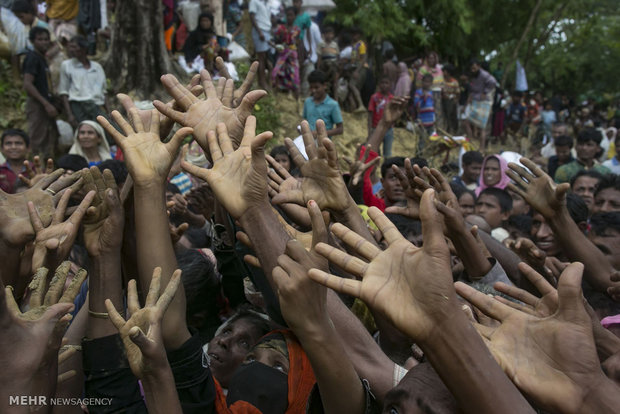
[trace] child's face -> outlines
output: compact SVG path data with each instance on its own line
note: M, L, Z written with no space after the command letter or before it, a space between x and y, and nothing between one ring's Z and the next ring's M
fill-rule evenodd
M314 100L319 101L323 100L325 98L327 89L327 85L323 83L317 82L313 82L311 83L310 84L310 92Z
M422 84L423 89L426 90L430 90L430 89L432 85L432 79L431 79L425 78L427 79L423 79Z
M570 158L571 148L568 146L556 146L556 154L558 158L559 161L563 163L567 162Z
M590 140L585 142L577 142L576 147L576 152L579 159L587 161L594 159L599 150L599 145L595 142Z
M463 213L463 216L466 217L469 215L474 214L475 208L475 202L474 198L470 193L466 192L461 195L461 196L458 200L459 205Z
M295 13L291 10L290 10L286 12L286 18L287 24L292 25L295 19Z
M6 135L4 139L2 146L2 153L7 160L14 161L21 161L25 159L28 151L28 148L25 142L24 138L18 135Z
M502 212L499 202L496 197L487 194L483 194L477 200L475 208L475 214L482 216L492 229L500 227L504 221L508 218L509 212Z
M334 32L331 30L327 31L323 34L323 35L326 42L330 42L333 41L334 37Z
M390 92L390 87L391 85L389 79L382 79L379 84L379 90L382 94L386 94Z
M290 159L288 155L280 153L280 154L275 155L274 159L283 167L288 171L290 172L291 166Z

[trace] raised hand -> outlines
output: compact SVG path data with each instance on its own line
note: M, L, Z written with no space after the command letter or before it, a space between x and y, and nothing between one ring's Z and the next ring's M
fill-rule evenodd
M264 153L264 145L272 136L272 132L264 132L255 137L256 117L250 116L246 120L243 138L239 147L235 150L225 124L221 123L217 125L217 134L213 131L209 131L208 138L209 147L213 160L213 169L204 169L184 161L180 164L185 171L208 182L217 199L228 212L235 218L239 218L249 209L259 204L268 202L267 187L267 166Z
M422 342L428 339L439 324L455 309L459 308L453 287L449 260L450 254L442 232L442 219L434 205L434 191L428 190L422 195L420 212L424 241L423 249L418 248L406 240L389 220L378 209L371 207L368 212L388 243L388 249L382 251L345 227L337 223L332 226L331 231L365 260L354 257L323 243L316 245L316 251L341 268L354 275L361 277L361 281L340 278L313 268L308 274L312 279L337 291L360 298L372 308L381 312L399 329L415 340Z
M26 169L25 174L19 174L18 178L23 182L29 187L31 187L44 177L50 174L54 171L54 166L53 161L50 157L47 161L45 169L43 169L41 165L41 161L39 156L35 156L32 164L26 160L24 162L24 166Z
M82 184L80 171L68 177L61 177L65 170L59 169L39 181L26 191L16 194L6 194L0 190L0 240L10 246L21 247L34 238L35 232L31 224L27 206L28 202L33 203L44 225L50 225L54 211L54 206L56 206L66 190L70 189L74 192L78 190Z
M522 391L540 407L551 412L580 412L591 389L598 386L605 381L596 352L590 319L584 307L581 288L582 264L573 262L563 273L558 284L558 308L550 317L539 317L510 307L462 283L456 283L457 292L489 316L502 323L498 328L478 328L487 345L504 371Z
M370 153L370 145L366 146L366 150L363 159L360 159L359 154L361 151L361 144L356 151L356 157L355 161L351 161L348 157L343 157L343 159L347 164L349 168L350 181L349 184L350 186L355 187L362 182L363 177L366 171L370 168L376 167L380 165L381 161L380 157L375 158L369 162L368 160Z
M307 121L302 121L301 129L308 160L306 161L291 139L286 138L285 142L294 161L299 168L303 177L301 181L297 181L293 187L285 192L281 192L273 198L273 203L293 203L304 205L311 200L315 200L321 210L330 210L334 212L340 212L351 206L352 201L338 166L338 156L333 142L328 138L324 122L320 120L316 122L317 130L317 144L315 141Z
M384 110L383 116L382 120L390 125L399 120L405 110L410 98L409 96L398 96L389 101Z
M68 203L72 193L71 190L67 190L63 195L49 225L45 225L35 207L34 203L29 201L27 205L31 221L35 232L34 251L32 261L32 268L37 269L45 264L55 267L63 260L68 257L78 232L82 220L96 193L93 191L88 192L77 208L65 222L64 218Z
M207 99L202 100L193 95L187 88L183 87L173 75L169 74L162 76L162 83L173 98L180 109L176 110L159 101L154 101L155 107L166 116L184 126L194 128L194 137L206 154L210 154L207 135L208 131L214 131L219 123L225 123L234 149L241 144L246 119L251 115L254 105L258 100L266 95L265 91L255 91L245 94L238 106L233 107L233 94L234 82L230 80L226 81L225 86L218 91L212 82L208 71L202 70L199 76Z
M102 174L97 167L91 167L89 171L84 173L85 188L95 190L95 196L91 207L87 209L83 222L83 236L86 249L91 256L99 256L103 253L108 252L120 251L122 241L124 218L124 212L120 200L118 189L112 173L106 169Z
M532 240L527 238L520 237L515 240L509 239L505 240L503 244L514 252L523 260L527 263L540 269L544 269L546 258L546 253L538 248Z
M155 267L144 307L140 308L136 284L135 280L130 280L128 285L127 302L129 317L126 321L115 308L110 300L106 300L105 304L111 321L118 330L122 339L130 366L132 371L137 378L142 379L150 375L155 375L160 371L169 369L165 349L163 343L161 325L163 317L180 284L181 271L176 269L163 293L160 295L161 268Z
M520 158L521 163L527 167L529 171L522 167L514 163L509 163L509 170L505 173L517 184L509 183L508 188L522 196L525 200L530 205L547 219L554 217L566 202L566 194L571 185L567 183L557 185L550 176L545 173L543 170L530 160L526 158Z
M21 395L46 395L50 397L55 388L57 375L58 353L64 333L71 319L70 313L74 307L73 302L87 274L81 269L63 293L66 278L70 268L70 262L65 262L59 267L46 292L48 270L44 268L38 269L30 285L31 293L28 312L22 313L13 296L11 287L0 289L0 363L3 370L1 382L2 389L1 393L7 397L0 400L0 407L8 406L8 395L17 392ZM9 412L9 409L2 408L2 412ZM18 351L19 357L15 357Z
M112 137L123 152L128 169L136 185L144 186L157 182L163 182L167 177L170 169L176 157L179 148L184 138L193 132L191 128L180 128L167 143L161 142L159 133L160 121L160 114L155 108L151 112L151 119L147 129L144 124L138 111L135 107L130 109L129 114L133 124L133 128L118 111L113 111L111 115L125 135L121 134L102 116L97 117L97 120Z
M391 206L386 208L385 212L388 213L398 214L417 220L419 219L419 204L422 193L426 187L420 187L415 180L416 175L412 167L410 160L406 158L405 163L405 174L398 166L392 166L392 169L399 180L403 189L406 199L406 206Z
M245 79L239 88L235 89L233 93L232 108L237 108L242 103L243 99L250 89L251 88L255 78L258 71L259 63L256 61L251 64ZM224 62L222 58L218 56L215 61L215 65L221 77L225 79L232 79Z

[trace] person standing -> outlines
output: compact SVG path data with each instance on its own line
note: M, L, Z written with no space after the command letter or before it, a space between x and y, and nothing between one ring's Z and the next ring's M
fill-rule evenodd
M30 140L27 134L23 131L19 129L9 129L3 132L0 141L0 149L2 154L7 161L0 165L0 190L10 194L14 194L19 182L19 174L25 174L26 169L24 163L29 151L29 144Z
M483 151L486 145L486 128L490 113L493 99L493 93L497 84L493 76L481 68L480 62L476 59L472 59L470 66L471 76L469 92L468 104L470 108L468 116L466 120L466 127L467 135L472 138L478 138L480 141L480 150Z
M68 117L69 123L75 128L84 120L95 120L98 115L106 116L109 112L106 90L106 75L101 65L88 59L87 54L89 45L87 39L82 36L75 36L68 44L68 49L73 57L62 62L60 69L59 95L62 97L63 107Z
M252 25L252 38L256 54L259 62L258 77L259 86L263 89L267 89L266 73L267 53L270 47L269 43L271 39L271 18L269 10L264 0L250 0L249 7L250 18Z
M393 98L392 92L390 92L392 84L389 77L384 75L381 79L378 86L378 91L371 96L368 107L368 136L372 135L372 132L377 126L383 115L384 110L386 106ZM393 132L393 128L389 128L386 133L383 140L383 157L392 157L392 146L394 138Z
M27 94L26 107L26 114L28 122L28 133L31 138L31 147L34 153L40 154L46 158L54 154L58 136L58 132L55 119L59 114L53 103L50 76L48 65L45 59L45 54L50 47L50 35L47 29L37 26L32 28L29 34L29 39L33 46L33 50L28 51L24 60L22 69L24 88Z

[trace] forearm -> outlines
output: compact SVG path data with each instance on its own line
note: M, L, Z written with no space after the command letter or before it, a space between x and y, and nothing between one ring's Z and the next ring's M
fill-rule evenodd
M376 245L376 241L370 232L367 224L361 215L358 207L350 195L347 195L349 199L349 205L345 210L337 212L333 212L334 219L347 227L370 242Z
M299 330L295 331L311 363L318 385L325 414L338 413L358 413L363 414L365 410L365 392L361 382L329 318L326 316L325 320L318 323L316 327L306 330Z
M584 403L581 407L577 407L572 413L589 414L616 413L620 404L620 398L619 387L611 380L601 375L599 383L590 387L590 391L584 399Z
M463 412L480 414L504 412L517 413L529 413L534 412L528 403L498 365L475 329L460 310L457 303L452 303L453 311L447 319L437 327L428 339L419 343L428 359L445 384L454 396Z
M161 267L161 286L166 286L177 267L173 244L170 238L163 183L155 183L146 185L134 184L135 218L137 245L137 259L140 284L144 292L150 284L154 267ZM163 318L162 329L164 343L167 350L173 350L179 347L191 337L186 324L186 305L184 289L179 289L176 294Z
M24 81L24 88L29 96L30 96L36 100L44 106L48 105L49 103L39 92L33 84L29 82Z
M96 314L106 314L107 310L104 303L106 299L110 299L117 310L122 310L124 307L122 289L122 284L120 254L120 248L115 251L90 258L92 265L89 277L89 311L87 334L88 338L93 339L116 334L117 330L108 318L97 317Z
M550 226L554 233L555 237L563 252L570 261L578 261L584 264L584 278L596 289L601 292L606 293L607 288L611 286L610 274L613 270L603 253L593 244L588 239L580 230L571 217L566 207L562 207L560 211L553 217L549 219Z
M146 403L149 414L182 414L181 406L176 389L174 378L171 370L168 365L166 370L154 376L145 377L142 381Z
M383 141L385 135L391 126L392 125L382 119L381 119L377 126L372 133L369 138L367 144L375 150L377 150L380 146Z
M71 110L70 105L68 98L68 95L64 95L63 93L62 98L63 107L65 112L69 118L73 118L75 116L74 115Z
M488 259L478 246L478 244L472 234L464 227L462 230L448 234L453 243L457 253L463 264L469 278L473 280L480 279L490 271L492 266Z
M330 137L335 135L339 135L343 134L343 129L344 131L343 124L340 124L333 128L326 131L327 136Z

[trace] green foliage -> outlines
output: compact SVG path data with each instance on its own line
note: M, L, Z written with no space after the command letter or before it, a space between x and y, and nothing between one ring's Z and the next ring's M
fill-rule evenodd
M257 134L267 131L275 132L280 130L281 124L278 112L275 106L275 99L274 94L270 94L259 101L254 108L253 114L257 119ZM236 64L237 72L240 80L236 83L236 87L240 86L241 82L246 76L249 70L249 64L244 62Z
M13 78L11 66L9 62L0 59L0 107L2 110L0 113L0 129L4 129L12 127L24 128L25 124L24 120L25 104L26 95L20 85L15 83Z

